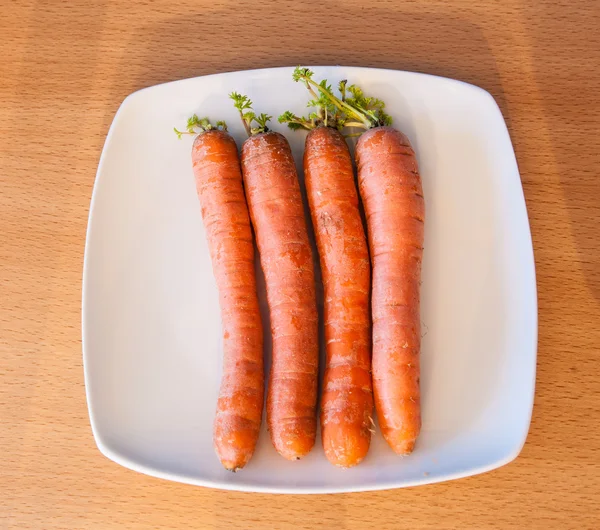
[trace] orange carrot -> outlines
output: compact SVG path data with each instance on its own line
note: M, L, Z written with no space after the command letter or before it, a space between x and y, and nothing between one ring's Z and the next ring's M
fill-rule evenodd
M356 149L359 185L367 219L373 265L373 287L372 300L373 322L373 381L378 418L385 439L396 453L405 454L412 452L421 427L420 398L420 310L419 294L424 232L424 202L421 181L414 152L407 137L392 127L378 126L360 136Z
M370 282L370 265L366 240L358 207L358 196L355 185L350 154L341 133L329 127L320 127L311 131L306 140L304 167L308 195L321 263L325 297L325 334L327 358L321 409L322 441L326 457L333 464L342 467L350 467L359 463L366 455L370 445L373 402L371 375L371 336L369 308Z
M240 112L249 136L242 148L242 170L251 219L255 231L262 269L265 275L268 302L270 311L273 346L273 356L267 398L267 419L272 441L277 451L287 459L296 460L307 454L313 446L316 434L316 414L318 363L318 325L313 264L297 173L289 144L283 135L268 130L266 124L270 117L265 115L254 116L249 98L235 93L231 96ZM251 127L254 120L258 127Z
M213 271L219 292L223 332L224 357L223 372L214 425L214 445L218 456L225 469L236 471L246 465L254 452L261 424L264 394L263 349L263 333L256 288L253 241L247 205L244 194L237 146L223 124L219 124L224 130L212 128L207 119L199 120L194 116L188 123L188 133L200 132L193 143L192 162L205 230L213 266Z
M289 113L282 115L279 121L286 122L294 129L298 125L310 130L306 140L304 156L305 181L321 265L325 299L324 309L325 315L326 364L321 405L321 434L325 455L332 464L341 467L350 467L359 463L366 455L370 446L373 406L371 375L371 338L369 304L370 290L370 265L366 238L358 206L358 194L354 179L351 156L343 136L336 128L336 113L316 102L319 110L313 120L300 118Z
M420 395L420 282L423 251L425 207L421 180L414 151L405 135L390 126L392 120L384 111L384 103L376 98L366 97L360 88L354 85L347 88L351 96L346 98L346 87L344 83L340 105L347 114L345 125L370 129L358 139L355 155L357 165L359 188L366 214L373 271L372 302L373 332L373 384L376 410L384 438L397 454L407 454L413 451L421 426Z

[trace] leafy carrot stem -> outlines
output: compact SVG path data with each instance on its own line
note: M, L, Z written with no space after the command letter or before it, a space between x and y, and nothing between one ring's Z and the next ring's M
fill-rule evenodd
M173 129L180 140L183 135L195 135L200 134L209 130L217 129L220 130L227 131L227 124L223 121L217 121L215 125L212 125L210 121L207 117L199 118L195 113L187 120L186 129L187 130L181 131L176 128Z
M327 84L327 80L322 80L319 84L312 80L312 72L305 68L297 67L293 74L293 79L297 82L301 81L307 88L312 99L308 101L307 106L315 109L305 117L301 117L289 111L282 114L279 118L279 123L287 123L290 128L294 130L300 128L309 129L313 129L319 126L332 127L342 129L345 118L341 111L334 103L330 96L333 96L331 86Z
M271 120L272 116L265 114L256 115L252 108L252 101L246 96L233 91L229 96L234 102L234 106L239 111L241 119L247 134L250 136L262 133L268 132L269 130L267 123ZM252 126L253 122L255 122L256 126Z
M303 128L309 130L316 128L318 125L316 116L309 115L309 117L302 117L298 116L290 111L286 111L281 115L279 116L278 121L281 123L287 123L288 127L292 130L297 130Z
M319 125L330 125L341 129L345 127L353 127L367 129L378 126L391 124L391 117L384 111L385 103L377 98L365 96L361 88L356 85L347 86L347 80L340 81L338 85L339 97L334 94L331 87L326 80L318 82L313 79L314 74L309 68L297 67L292 76L294 81L304 83L314 99L307 104L318 109L316 116ZM279 122L284 122L293 128L303 127L308 129L306 121L290 113L285 113L279 118Z

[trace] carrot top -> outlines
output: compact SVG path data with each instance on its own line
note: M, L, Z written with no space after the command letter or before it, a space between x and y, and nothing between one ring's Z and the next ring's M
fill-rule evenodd
M252 108L253 103L248 96L240 94L236 92L232 92L229 96L234 102L234 106L239 111L243 124L248 136L264 133L270 131L266 123L271 120L272 116L265 114L256 115ZM254 121L256 125L252 126Z
M215 125L213 126L207 117L201 118L194 114L189 118L188 118L185 131L180 131L174 127L174 131L180 140L183 135L197 135L207 131L215 129L227 131L227 124L223 121L217 121Z
M385 105L383 101L377 98L365 96L361 88L356 85L347 85L347 80L340 81L338 85L339 97L334 94L331 85L327 85L327 79L318 82L313 79L314 74L309 68L297 67L292 76L294 81L303 82L313 98L308 103L308 107L314 107L318 110L312 112L306 117L300 117L288 111L279 117L279 123L287 123L290 128L294 130L302 128L311 129L320 126L330 126L341 130L346 127L357 127L365 129L391 124L392 118L384 111Z
M280 116L278 120L281 123L286 123L290 129L295 130L302 128L310 130L320 126L333 127L341 130L344 126L345 116L338 106L334 104L335 97L333 94L332 88L325 79L317 83L313 78L313 72L307 68L297 67L293 74L293 81L304 83L312 98L306 105L315 109L305 117L298 116L290 111L287 111ZM346 81L341 81L339 85L340 92L345 86Z

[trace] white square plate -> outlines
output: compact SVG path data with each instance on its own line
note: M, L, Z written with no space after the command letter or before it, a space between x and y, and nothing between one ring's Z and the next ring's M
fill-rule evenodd
M285 110L306 112L307 90L291 80L292 68L235 72L179 81L141 90L125 99L112 123L100 161L90 211L84 270L83 335L86 388L92 427L100 451L112 460L143 473L193 484L245 491L316 493L383 489L441 481L480 473L506 464L518 455L527 435L533 402L536 358L537 318L534 262L528 220L516 160L504 120L493 98L481 88L443 78L406 72L362 68L316 67L316 76L337 84L342 77L363 86L365 91L386 101L395 125L408 135L417 153L423 181L427 213L422 291L422 403L423 429L414 454L403 458L394 455L377 432L367 458L356 468L340 471L326 462L319 440L310 455L298 462L287 462L275 452L264 427L252 462L236 475L223 470L212 448L212 427L221 369L221 334L218 298L205 239L190 159L191 137L177 140L172 127L183 126L190 113L226 120L240 146L246 136L227 94L234 90L250 95L256 111L277 116ZM305 135L282 127L274 119L273 128L287 135L300 168Z

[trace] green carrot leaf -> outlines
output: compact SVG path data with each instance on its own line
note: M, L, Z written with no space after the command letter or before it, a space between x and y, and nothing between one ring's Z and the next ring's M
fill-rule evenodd
M252 102L247 95L242 95L236 92L232 92L229 96L234 102L234 107L241 111L248 109L252 107Z
M271 116L264 114L256 115L252 108L252 102L248 96L240 94L236 92L232 92L229 97L234 101L234 106L239 112L243 124L248 136L268 132L269 130L267 123L271 118ZM252 124L256 122L256 126Z
M300 66L299 66L297 67L296 67L293 73L292 77L295 82L297 82L301 80L305 80L312 79L313 73L309 68L304 68Z

